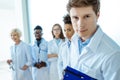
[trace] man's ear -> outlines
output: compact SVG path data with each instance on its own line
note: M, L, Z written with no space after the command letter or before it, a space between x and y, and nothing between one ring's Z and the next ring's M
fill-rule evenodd
M97 22L100 15L100 12L97 12L96 17L96 22Z
M100 15L100 11L96 13L98 14L95 16L97 16L97 20L98 19Z

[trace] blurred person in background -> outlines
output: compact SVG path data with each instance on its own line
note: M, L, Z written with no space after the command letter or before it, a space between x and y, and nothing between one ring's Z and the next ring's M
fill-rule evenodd
M59 80L58 71L57 66L58 56L60 45L62 44L64 40L64 36L62 30L62 28L60 24L54 24L52 28L52 34L53 38L50 42L49 40L48 47L48 54L49 68L49 77L50 79L48 80Z
M70 55L70 51L71 39L74 33L74 28L73 30L71 19L69 15L70 14L66 14L63 18L64 26L64 31L66 38L65 37L65 42L63 43L62 44L60 47L58 58L58 67L59 79L62 80L63 78L63 72L66 67L70 65L69 62L70 57L69 59Z
M47 62L48 64L47 60L48 46L48 42L42 37L43 33L43 30L41 26L37 25L34 29L34 33L35 39L34 43L31 45L32 49L32 55L33 63L32 72L33 80L48 80L48 66Z
M29 67L32 66L32 59L31 55L30 46L24 42L20 39L22 33L21 32L18 28L14 28L13 30L12 28L11 34L10 32L11 38L14 42L14 44L12 45L10 49L11 51L11 59L8 59L7 62L10 66L10 67L12 70L12 76L13 74L12 78L14 78L11 80L32 80L32 75Z

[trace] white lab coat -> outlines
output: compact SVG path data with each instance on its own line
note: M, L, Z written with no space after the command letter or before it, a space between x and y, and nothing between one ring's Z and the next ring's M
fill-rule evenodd
M57 63L58 57L53 57L55 58L50 58L48 59L49 63L49 77L50 79L48 80L59 80L58 72ZM58 54L59 52L60 45L61 45L63 41L62 38L57 46L57 44L54 38L53 40L51 40L48 44L48 53L50 54L54 53Z
M71 57L70 62L71 60L71 66L76 69L88 75L97 79L98 80L120 80L120 61L119 63L120 59L120 47L100 29L100 28L99 26L96 32L92 37L89 43L86 47L84 47L81 53L82 54L79 54L78 45L78 41L77 43L78 38L74 37L76 38L73 37L71 45Z
M66 39L64 43L61 44L58 57L58 70L59 78L60 80L63 79L63 73L64 69L68 66L70 66L69 62L70 52L70 47L68 47L68 39Z
M32 76L30 70L30 68L29 68L26 70L25 71L21 69L24 65L31 66L32 64L32 59L30 51L30 46L27 44L21 41L18 45L15 45L11 46L11 52L12 62L13 60L12 65L14 69L12 72L13 74L13 80L32 80Z
M38 48L37 43L37 42L36 40L32 46L32 51L33 63L32 72L33 80L48 80L48 63L47 58L48 46L48 42L44 39L42 37L41 42ZM38 58L39 59L39 62L43 61L47 63L47 67L43 67L39 69L35 67L34 66L35 63L38 62ZM40 52L39 54L39 50L40 48Z

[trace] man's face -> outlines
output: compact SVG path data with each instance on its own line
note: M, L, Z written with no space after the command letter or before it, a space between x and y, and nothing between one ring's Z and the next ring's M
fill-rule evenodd
M40 39L42 35L42 31L38 29L34 30L35 37L36 39Z
M64 32L67 38L70 39L72 38L70 37L72 37L74 33L74 28L73 30L72 24L64 24Z
M89 7L77 7L79 8L75 7L71 8L70 13L70 15L74 29L76 33L78 33L79 36L84 40L85 40L91 37L95 32L97 28L97 21L99 16L99 12L98 11L97 16L90 5Z

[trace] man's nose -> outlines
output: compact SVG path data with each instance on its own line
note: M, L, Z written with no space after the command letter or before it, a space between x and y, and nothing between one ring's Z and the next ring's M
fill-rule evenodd
M83 27L85 22L83 19L79 19L77 23L78 25L78 27Z

